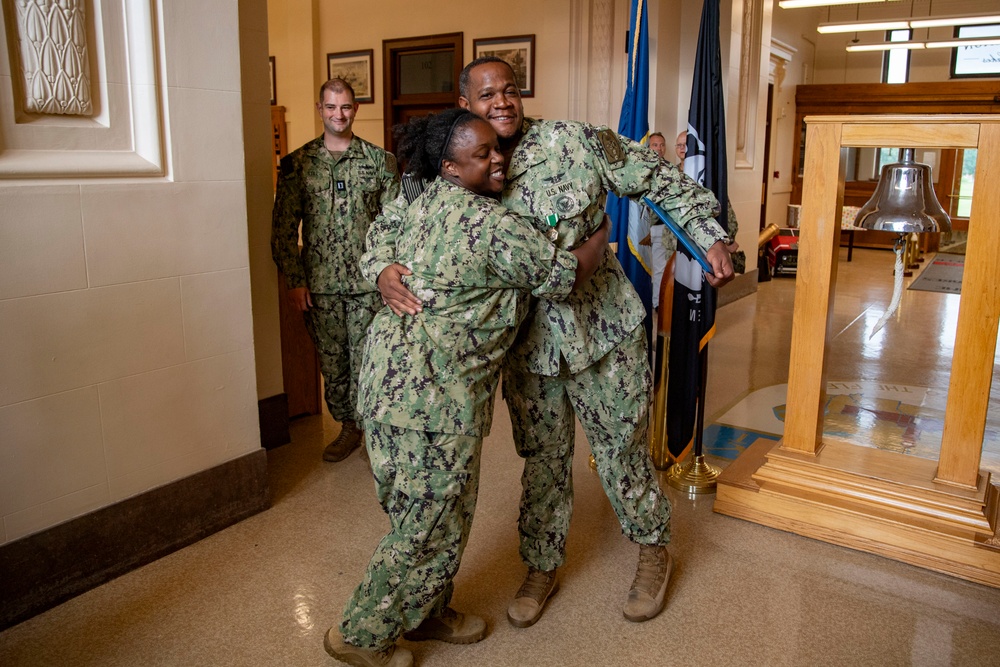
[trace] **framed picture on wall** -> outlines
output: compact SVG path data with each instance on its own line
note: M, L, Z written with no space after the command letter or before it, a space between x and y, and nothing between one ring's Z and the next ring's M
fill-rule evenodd
M355 100L359 103L374 103L374 91L373 86L374 78L373 49L356 51L332 53L328 53L328 79L341 78L348 82L355 91Z
M516 80L522 97L534 97L534 89L535 34L517 36L475 39L473 43L474 58L485 56L496 56L510 64L514 71Z
M270 81L270 105L276 105L276 87L275 64L275 57L270 55L269 59Z

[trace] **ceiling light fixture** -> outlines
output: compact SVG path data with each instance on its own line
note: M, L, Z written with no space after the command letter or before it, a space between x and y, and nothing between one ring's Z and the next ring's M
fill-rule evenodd
M884 21L865 21L835 24L828 24L824 23L817 26L817 32L824 34L873 31L882 31L906 29L910 28L908 20L898 20Z
M837 23L822 23L817 26L817 32L824 34L836 33L928 28L933 27L960 26L1000 24L1000 14L992 14L968 15L945 17L932 17L867 21L861 21Z
M952 48L964 46L972 46L995 45L1000 44L1000 37L985 37L981 38L973 38L946 40L928 41L890 42L867 44L852 44L845 47L848 52L884 51L895 49L909 49Z
M995 37L991 38L967 39L961 39L937 41L927 41L924 48L953 48L961 46L977 46L1000 45L1000 37Z
M925 42L919 41L917 42L890 42L867 44L852 44L847 46L846 49L849 52L885 51L893 49L906 49L910 50L926 48Z
M992 14L968 15L959 16L943 17L910 18L909 23L911 28L924 28L948 26L957 26L984 25L996 23L1000 23L1000 14L996 13Z
M780 0L778 4L783 9L788 9L814 7L853 4L871 4L884 2L888 0Z

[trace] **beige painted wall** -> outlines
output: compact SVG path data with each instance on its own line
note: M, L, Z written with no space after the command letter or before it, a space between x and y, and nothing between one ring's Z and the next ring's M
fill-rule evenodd
M0 403L0 543L6 543L259 449L251 301L240 55L240 19L236 3L217 0L194 3L159 2L157 47L168 169L166 177L0 179ZM264 0L243 0L249 34L265 31ZM3 49L0 79L12 70ZM97 57L117 59L123 54L110 51Z
M821 13L825 20L825 10L811 9L788 11L775 7L772 25L772 38L793 51L789 60L783 64L783 69L777 73L773 92L770 158L770 172L768 186L767 223L785 227L787 218L787 209L792 189L792 158L798 144L794 126L795 112L795 90L798 85L815 83L813 70L816 50L816 34L814 29Z
M322 126L315 111L318 90L322 82L319 66L326 54L319 56L317 36L318 30L318 0L267 0L268 10L268 46L270 55L275 57L275 69L277 104L285 108L289 150L293 150L322 133Z
M257 398L262 399L284 393L282 369L279 310L278 274L270 252L271 212L273 201L272 142L270 117L267 8L265 0L239 0L240 16L240 48L243 119L243 146L245 158L247 220Z

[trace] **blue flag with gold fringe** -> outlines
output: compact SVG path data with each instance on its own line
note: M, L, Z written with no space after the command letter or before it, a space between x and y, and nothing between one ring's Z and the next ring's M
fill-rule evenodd
M641 215L640 205L628 199L621 198L609 191L606 208L612 223L611 240L617 244L617 256L627 276L636 290L645 307L646 313L644 324L647 336L647 348L651 350L652 320L652 259L650 246L641 246L639 242L649 234L649 220ZM632 0L628 46L628 66L627 85L621 109L618 134L636 141L643 141L648 131L648 38L645 0Z
M667 397L667 448L674 459L681 459L701 437L707 367L707 345L715 330L716 291L706 280L702 269L681 247L678 251L675 272ZM728 205L725 119L719 33L720 0L704 0L698 40L688 121L687 151L683 170L701 185L713 191L721 206L720 223L725 230Z

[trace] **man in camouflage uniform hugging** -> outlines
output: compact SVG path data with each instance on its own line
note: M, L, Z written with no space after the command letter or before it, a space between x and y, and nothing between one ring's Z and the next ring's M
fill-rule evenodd
M345 80L335 78L322 85L316 106L325 129L322 135L282 159L272 218L272 255L287 284L289 297L296 308L304 314L306 325L320 357L326 405L333 419L342 424L339 436L324 449L323 460L335 462L345 458L360 444L361 434L356 411L357 377L365 333L374 314L382 305L376 289L361 275L358 265L369 225L382 208L399 194L399 178L394 155L354 135L352 127L358 108L353 89ZM302 252L298 246L300 221L302 225Z
M591 280L564 301L534 298L530 314L506 360L502 389L510 411L516 449L525 462L519 526L521 556L528 567L527 577L508 609L508 619L515 627L528 627L540 618L546 601L557 589L556 569L563 563L572 506L572 466L575 413L583 425L603 485L625 536L640 547L639 564L622 613L631 621L646 621L662 611L673 562L666 548L670 538L670 503L658 486L648 454L647 432L651 382L643 327L644 307L613 254L607 253ZM607 189L638 201L646 195L660 205L704 247L714 270L706 279L717 288L734 278L725 232L714 219L719 207L713 195L647 149L608 130L577 122L526 119L512 68L500 59L485 56L467 65L460 78L460 104L490 122L496 131L508 166L501 202L515 212L528 217L560 248L573 248L602 223ZM396 314L418 312L421 302L399 282L407 270L393 262L393 222L383 215L374 222L369 235L369 252L375 238L384 269L375 274L383 297Z

